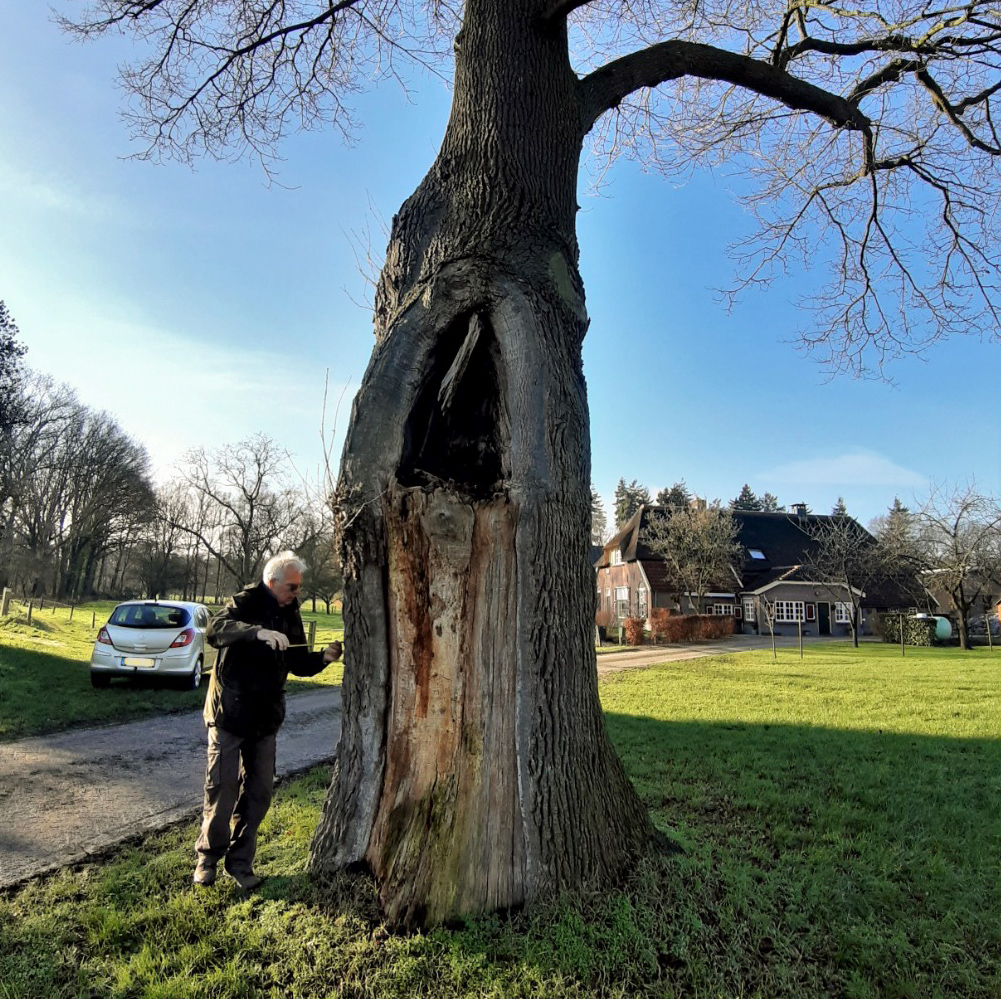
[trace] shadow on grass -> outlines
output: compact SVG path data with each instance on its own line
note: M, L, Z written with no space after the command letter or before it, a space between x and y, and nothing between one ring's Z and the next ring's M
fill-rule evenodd
M668 722L620 714L606 714L609 733L657 826L685 845L686 856L652 855L640 862L619 891L584 893L508 922L493 916L470 921L462 932L437 934L450 950L491 963L526 962L550 975L569 976L596 994L762 996L813 997L998 997L1001 986L1001 740L958 739L783 725Z

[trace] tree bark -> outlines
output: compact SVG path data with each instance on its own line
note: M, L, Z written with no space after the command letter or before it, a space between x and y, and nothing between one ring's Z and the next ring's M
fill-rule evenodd
M469 913L521 906L549 891L616 878L650 840L653 827L604 734L592 641L594 573L589 560L590 502L589 427L580 349L587 322L577 264L575 184L582 137L578 83L570 70L564 30L545 26L541 0L468 0L465 26L457 38L457 74L452 116L436 163L396 218L376 301L376 348L357 397L345 445L337 496L341 520L346 648L342 733L334 776L310 856L316 873L359 863L375 874L389 924L404 928Z

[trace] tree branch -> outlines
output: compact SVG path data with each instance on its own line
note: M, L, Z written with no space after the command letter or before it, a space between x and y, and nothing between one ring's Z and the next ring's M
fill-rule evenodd
M916 76L931 94L936 105L948 119L961 133L971 146L994 156L1001 155L1001 147L996 145L992 146L979 139L966 125L960 118L960 112L951 104L941 88L927 70L922 68L916 72Z
M685 76L724 81L773 99L795 110L811 112L838 126L870 134L870 121L852 102L796 77L768 63L712 46L678 40L670 40L627 55L595 71L581 81L583 133L587 133L602 114L615 107L633 91Z
M589 4L594 0L555 0L545 12L542 16L542 22L547 25L552 25L565 20L573 11Z

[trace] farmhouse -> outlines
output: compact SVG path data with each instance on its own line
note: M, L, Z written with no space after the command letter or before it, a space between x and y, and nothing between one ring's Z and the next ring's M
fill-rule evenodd
M775 631L802 626L805 634L850 635L853 603L858 603L859 589L854 602L846 586L816 580L807 567L818 544L810 533L831 517L808 513L804 505L795 506L791 513L733 511L741 552L741 564L726 577L718 579L700 601L691 594L681 592L662 557L651 550L643 536L651 515L670 515L665 508L645 504L605 546L597 562L597 608L606 620L620 621L630 616L648 619L653 608L665 607L675 612L726 615L733 616L737 633L767 633L766 611L773 614ZM872 631L874 613L898 602L896 588L882 584L871 593L861 594L861 634Z

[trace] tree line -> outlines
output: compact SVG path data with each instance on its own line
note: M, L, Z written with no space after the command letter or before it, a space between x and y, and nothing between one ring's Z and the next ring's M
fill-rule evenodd
M621 529L641 506L653 504L670 509L681 509L690 505L695 498L683 478L653 495L649 489L634 479L627 483L624 478L620 478L614 494L614 511L616 530ZM744 484L740 491L727 505L730 510L772 512L784 512L786 508L773 493L766 491L759 496L751 488L749 484ZM608 536L608 523L602 499L592 485L592 543L601 545ZM832 514L847 514L843 499L839 497Z
M287 452L264 434L213 449L195 448L188 452L170 483L155 485L146 448L130 436L113 417L82 404L72 389L26 367L16 324L0 301L0 583L25 596L44 596L68 602L94 597L148 597L172 595L187 599L220 599L222 595L257 578L268 556L287 547L298 551L311 566L304 588L306 597L329 604L342 585L333 550L333 517L320 488L297 477Z

